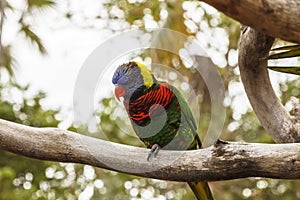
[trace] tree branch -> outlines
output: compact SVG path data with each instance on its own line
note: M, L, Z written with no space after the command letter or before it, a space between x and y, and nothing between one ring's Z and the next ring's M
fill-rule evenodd
M299 127L292 118L288 112L283 106L274 91L270 82L267 67L267 55L275 39L248 27L245 27L240 38L239 51L239 67L242 81L249 99L254 111L256 114L262 125L270 135L277 143L300 142L300 132Z
M0 149L15 153L21 155L37 159L64 162L72 162L92 165L98 167L150 178L178 181L191 181L204 180L211 181L232 179L250 177L264 177L288 179L300 179L300 144L260 144L238 143L224 143L220 142L215 145L204 149L192 151L167 151L161 150L157 157L147 162L148 149L129 146L96 139L72 132L55 128L35 128L26 126L3 120L0 120Z
M296 0L262 0L258 1L248 0L239 1L231 0L202 0L220 11L242 23L255 29L266 34L289 41L294 42L300 43L300 11L299 13L300 5L300 1Z

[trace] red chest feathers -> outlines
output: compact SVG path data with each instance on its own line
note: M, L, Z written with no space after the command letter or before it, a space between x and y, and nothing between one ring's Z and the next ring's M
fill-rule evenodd
M172 90L167 83L161 83L163 84L154 85L156 86L152 87L135 99L130 101L128 106L128 104L124 102L125 107L128 113L131 120L132 120L139 125L141 125L147 123L150 119L150 115L154 115L160 112L161 110L166 108L171 102L175 95Z

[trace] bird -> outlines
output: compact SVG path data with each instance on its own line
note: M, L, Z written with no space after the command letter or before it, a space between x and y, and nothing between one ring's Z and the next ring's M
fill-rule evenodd
M158 81L147 66L137 61L129 61L129 62L119 65L113 74L112 81L115 87L115 96L118 101L123 101L124 106L129 117L134 131L140 140L144 143L146 147L150 149L147 159L149 161L153 155L154 158L160 149L177 150L194 150L202 147L201 141L197 133L197 128L195 120L186 100L177 88L166 82ZM213 196L211 191L207 182L203 181L199 182L187 182L198 200L213 200Z

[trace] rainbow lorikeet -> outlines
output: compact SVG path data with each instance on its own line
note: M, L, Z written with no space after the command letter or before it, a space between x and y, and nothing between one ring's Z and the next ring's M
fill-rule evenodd
M129 62L118 67L113 75L112 82L115 86L115 95L118 100L123 97L123 102L132 124L134 131L140 139L147 147L151 149L148 156L148 161L152 154L155 156L159 148L162 148L172 150L190 150L203 147L196 130L197 129L195 121L191 111L186 101L180 92L173 86L163 82L159 82L145 65L137 62ZM205 200L209 200L213 199L212 194L207 183L208 182L188 182L197 199Z

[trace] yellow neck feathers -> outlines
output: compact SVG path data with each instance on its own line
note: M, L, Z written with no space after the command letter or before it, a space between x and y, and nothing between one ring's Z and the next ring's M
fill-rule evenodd
M140 69L142 77L143 77L144 83L147 88L150 88L153 84L153 80L152 75L150 71L146 66L141 63L137 62L135 62Z

